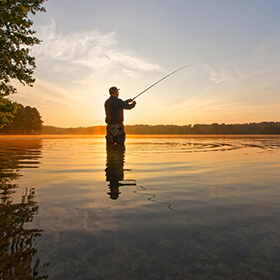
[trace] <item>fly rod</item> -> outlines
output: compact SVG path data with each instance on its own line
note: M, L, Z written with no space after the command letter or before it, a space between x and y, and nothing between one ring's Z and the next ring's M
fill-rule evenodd
M150 86L137 95L132 99L130 100L132 101L134 100L148 90L168 77L177 72L187 67L194 67L191 65L188 65L184 66L176 70L165 76Z

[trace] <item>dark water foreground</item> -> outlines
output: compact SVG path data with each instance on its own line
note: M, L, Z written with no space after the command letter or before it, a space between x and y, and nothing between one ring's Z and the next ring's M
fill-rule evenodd
M207 137L149 138L129 138L125 147L106 150L103 137L79 138L2 138L0 140L0 182L1 186L0 217L0 279L192 279L280 279L280 168L280 137L232 138Z

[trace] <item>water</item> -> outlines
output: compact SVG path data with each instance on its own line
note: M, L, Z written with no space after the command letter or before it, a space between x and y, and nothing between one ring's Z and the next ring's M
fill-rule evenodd
M128 137L125 149L106 150L104 137L94 136L90 137L0 137L0 178L1 182L0 223L0 279L209 279L280 279L280 218L280 172L280 137Z

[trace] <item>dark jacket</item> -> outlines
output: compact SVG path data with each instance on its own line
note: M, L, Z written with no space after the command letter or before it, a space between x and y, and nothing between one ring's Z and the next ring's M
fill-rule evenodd
M131 109L135 107L135 103L133 103L129 104L129 103L122 100L116 97L112 96L110 98L106 100L105 105L106 118L105 121L108 124L122 124L124 119L123 116L123 109Z

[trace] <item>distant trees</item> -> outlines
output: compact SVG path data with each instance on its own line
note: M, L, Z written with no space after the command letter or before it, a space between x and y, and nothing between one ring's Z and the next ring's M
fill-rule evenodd
M191 134L191 125L181 125L183 126L175 125L128 125L127 124L126 129L127 134L154 134L154 135L159 134L157 135L166 134Z
M41 116L36 108L32 108L29 106L24 107L24 106L20 104L16 104L17 108L17 111L14 117L10 122L10 123L1 129L0 130L0 134L38 134L42 129L42 125L43 121L41 120Z
M228 135L239 135L239 134L243 135L248 134L248 135L261 134L280 134L280 122L262 122L260 123L231 124L219 124L215 123L210 125L198 124L194 125L192 128L192 134L196 134L211 135L215 134Z
M142 125L126 126L126 132L129 134L152 134L181 135L192 135L190 134L199 135L222 135L255 134L280 134L280 122L260 122L262 123L228 124L222 124L214 123L209 125L207 124L195 124L194 126L188 125L184 125L180 126L176 125L152 125L154 126L146 125Z
M264 124L261 129L262 130L262 134L280 134L280 123L268 122L270 123L264 123Z
M125 129L127 134L146 135L216 135L241 135L250 134L248 135L257 134L280 134L280 122L260 122L262 123L228 124L222 124L214 123L209 125L205 124L185 125L127 125ZM79 127L77 128L62 128L51 126L44 126L42 133L45 134L61 134L59 135L68 134L72 134L76 135L81 134L97 134L104 135L106 131L106 126Z
M88 127L68 128L63 128L51 126L43 126L42 134L51 135L94 135L92 134L104 135L106 131L106 127L104 126L94 126Z

